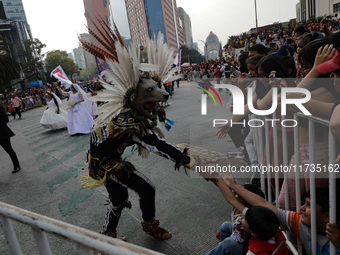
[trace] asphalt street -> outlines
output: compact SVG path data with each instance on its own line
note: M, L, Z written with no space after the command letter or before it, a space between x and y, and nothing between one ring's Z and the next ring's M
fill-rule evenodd
M50 131L42 127L39 122L45 107L41 107L24 112L21 120L10 118L8 125L16 135L11 139L13 147L17 154L22 168L20 172L12 174L12 166L9 156L0 147L0 167L1 171L0 186L0 201L97 232L101 230L106 212L107 193L104 187L91 190L82 188L79 176L86 174L86 170L82 170L85 165L86 151L89 147L89 135L69 136L66 129L58 131ZM174 162L151 154L148 159L141 158L136 155L131 155L129 160L144 174L152 181L156 188L156 217L161 221L161 226L172 232L173 237L165 241L159 241L145 234L142 229L140 223L142 219L137 195L130 190L130 199L132 203L132 210L124 209L118 228L118 234L126 236L127 241L165 254L204 254L219 243L215 237L221 223L230 219L231 207L224 199L217 187L201 178L191 172L185 173L184 168L179 171L174 170ZM214 103L212 98L208 97L208 112L206 116L201 116L201 96L202 92L195 83L181 81L179 88L175 88L175 95L168 101L172 104L166 108L167 117L175 122L170 131L161 126L167 141L173 144L187 143L224 153L235 149L234 145L226 139L218 140L215 134L218 130L212 127L212 118L227 119L232 115L226 108L228 96L225 91L220 92L223 106ZM15 229L24 254L39 254L30 228L21 224L14 224ZM76 246L61 239L49 236L50 244L54 254L79 254ZM0 227L0 255L10 255L3 233ZM61 107L66 108L66 103Z

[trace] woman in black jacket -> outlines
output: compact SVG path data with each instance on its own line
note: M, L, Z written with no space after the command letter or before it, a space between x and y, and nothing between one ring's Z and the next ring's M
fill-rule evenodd
M9 155L12 161L14 168L15 169L11 172L14 173L19 172L21 168L17 157L16 154L11 145L10 138L11 137L15 135L12 131L7 125L7 124L9 120L4 108L1 104L0 106L0 144Z

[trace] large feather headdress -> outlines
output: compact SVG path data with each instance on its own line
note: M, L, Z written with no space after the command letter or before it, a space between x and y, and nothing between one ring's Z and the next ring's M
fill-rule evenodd
M170 77L174 74L176 70L172 68L174 61L174 51L168 47L168 45L164 42L164 38L163 34L159 32L157 36L157 39L150 39L149 38L147 47L148 51L148 62L152 64L154 64L160 66L159 70L154 72L153 73L155 77L161 84L169 82L168 81L169 77Z
M173 53L164 42L163 36L160 33L157 40L149 40L147 47L149 63L141 63L140 58L141 55L139 46L132 45L129 47L126 46L117 28L114 23L114 31L112 31L103 19L97 19L101 27L96 26L93 22L97 31L101 36L100 38L95 32L88 28L90 34L93 35L101 46L101 48L84 40L79 38L83 48L99 58L105 60L110 67L112 71L107 70L105 76L105 81L100 77L100 82L104 89L98 92L96 96L91 97L89 100L102 103L98 108L96 113L97 117L93 130L108 122L117 115L122 112L128 111L136 96L137 88L140 78L140 71L153 73L157 75L162 79L170 68L174 60Z

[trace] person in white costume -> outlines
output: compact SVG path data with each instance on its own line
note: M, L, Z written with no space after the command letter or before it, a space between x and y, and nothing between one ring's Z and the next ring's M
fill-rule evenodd
M67 126L67 112L59 107L62 103L62 102L58 96L56 96L53 92L47 94L48 99L47 103L48 107L44 112L42 117L40 123L44 128L49 129L56 130L64 128L68 127Z
M89 98L93 96L93 93L89 88L88 91L86 94L86 98L84 102L82 103L93 118L95 117L96 109L97 111L97 106L96 102L90 101Z
M59 88L60 93L66 96L69 96L68 106L67 121L67 126L69 135L82 134L88 134L91 132L94 121L91 115L86 109L82 103L86 99L86 95L84 91L76 84L72 84L70 87L71 91L69 92L65 92Z

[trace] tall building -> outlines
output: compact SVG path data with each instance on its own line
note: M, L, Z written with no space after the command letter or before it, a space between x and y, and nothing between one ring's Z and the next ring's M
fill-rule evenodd
M86 65L84 56L84 52L81 46L77 47L79 48L74 48L72 53L73 57L73 58L75 62L78 66L79 68L84 69L86 68Z
M108 0L83 0L84 2L85 16L87 21L87 25L89 29L93 31L96 35L102 39L104 38L97 32L95 26L101 28L101 25L99 20L103 20L106 24L110 26L110 10L109 12L110 1ZM80 37L85 39L87 41L99 47L100 48L102 47L100 43L95 39L93 35L89 34L81 34ZM87 67L92 63L96 63L95 60L94 56L90 54L86 51L86 53L84 53L85 62Z
M21 64L26 61L25 57L22 51L19 50L20 46L24 47L23 41L29 39L30 39L25 25L23 21L15 21L8 19L4 9L3 3L0 0L0 36L6 40L2 41L6 50L9 55L15 59ZM0 52L1 54L1 49Z
M127 13L131 37L132 43L139 45L146 45L148 38L152 38L160 32L164 35L165 41L171 47L177 49L184 44L183 36L183 32L180 26L179 20L177 12L176 0L125 0L126 11Z
M0 2L2 2L6 16L10 20L15 22L15 25L18 31L20 38L21 41L24 41L28 39L31 40L33 39L31 31L28 23L26 17L24 9L22 2L22 0L1 0Z
M338 0L299 0L299 3L297 3L296 8L296 12L297 22L299 22L304 20L308 20L311 16L317 17L324 16L333 15L336 13L340 13L340 1Z
M189 16L184 10L182 7L178 7L178 12L179 18L181 22L181 26L183 31L183 35L184 43L188 48L193 48L193 40L192 33L191 20Z
M96 31L95 25L101 28L101 26L98 20L97 21L98 18L104 20L104 22L110 26L110 11L109 7L110 5L110 1L108 0L83 0L84 2L85 16L87 20L87 24L88 28L95 32L98 36L102 38L100 34ZM89 37L90 42L98 46L100 46L100 45L95 38L91 35Z
M75 58L75 62L79 65L78 66L83 66L83 68L87 68L91 63L96 63L94 56L87 51L83 50L81 46L80 44L78 55L79 54L82 56ZM90 37L88 33L82 33L79 35L80 39L82 39L88 42L90 42ZM80 61L83 63L80 65L78 64L79 60Z

